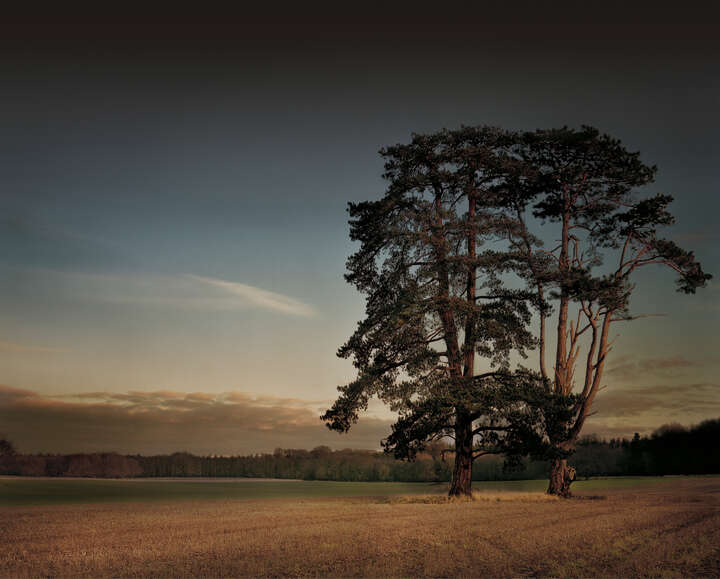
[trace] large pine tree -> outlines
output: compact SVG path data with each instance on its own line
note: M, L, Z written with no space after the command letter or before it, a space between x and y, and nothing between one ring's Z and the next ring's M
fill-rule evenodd
M510 352L522 353L536 342L529 330L533 292L508 289L502 282L502 275L515 266L513 255L496 244L504 232L517 228L513 217L498 209L498 200L507 198L507 188L524 179L524 165L511 153L518 136L495 128L480 127L413 136L411 143L382 149L388 190L380 200L349 205L352 240L360 242L360 249L348 259L346 279L366 295L366 317L337 355L352 358L358 373L357 380L339 388L340 397L322 417L332 429L348 431L372 396L377 396L400 414L384 447L400 457L412 457L427 441L448 437L454 439L456 452L450 495L469 495L473 460L484 453L524 453L529 444L541 444L536 435L548 397L538 374L510 367ZM478 358L485 360L484 372L476 370Z

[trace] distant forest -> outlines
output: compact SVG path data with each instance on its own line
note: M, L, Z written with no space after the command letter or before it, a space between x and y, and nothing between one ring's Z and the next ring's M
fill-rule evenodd
M439 443L432 444L412 462L398 460L382 452L346 449L334 451L323 445L310 450L278 448L272 453L243 456L196 456L182 451L169 455L146 456L105 453L57 455L17 453L9 441L0 439L0 474L31 476L126 477L260 477L310 480L428 482L448 481L451 475L452 453L449 447ZM601 440L594 436L587 436L580 440L576 451L568 461L577 468L578 477L612 476L720 474L720 419L713 419L690 428L675 424L663 426L648 437L635 436L631 439ZM527 461L510 469L501 456L486 456L477 460L473 467L473 480L507 480L548 478L549 464L543 461Z

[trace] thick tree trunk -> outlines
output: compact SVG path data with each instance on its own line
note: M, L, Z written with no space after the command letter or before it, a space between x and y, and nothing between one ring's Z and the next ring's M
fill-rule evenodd
M549 485L547 490L547 494L555 495L565 498L571 497L570 486L576 477L576 473L575 468L567 465L567 459L555 459L552 464Z
M468 416L460 412L457 413L455 432L455 459L451 487L449 493L450 496L471 496L472 462L473 462L472 451L472 442L473 438L472 431L472 422Z

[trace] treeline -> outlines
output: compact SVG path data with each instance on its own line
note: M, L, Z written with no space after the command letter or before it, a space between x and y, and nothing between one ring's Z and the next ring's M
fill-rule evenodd
M439 482L451 480L452 454L448 448L438 446L429 453L421 453L415 461L403 461L381 452L348 449L333 451L329 447L321 446L308 451L303 449L277 449L272 453L243 456L197 456L186 452L149 456L136 455L126 456L114 453L59 455L25 455L17 454L0 456L0 474L32 476L65 476L119 478L132 477L237 477L348 481L419 482ZM547 470L546 463L533 463L520 470L508 471L501 457L486 456L475 462L473 480L500 480L544 477Z
M19 455L7 441L0 441L0 474L34 476L123 477L240 477L351 481L441 482L451 480L452 450L443 444L433 444L413 462L401 461L381 452L346 449L334 451L323 445L310 450L294 449L277 449L272 453L243 456L198 456L183 452L157 456L123 455L115 453L59 455ZM601 440L593 436L582 438L569 462L575 466L579 477L605 476L712 474L720 473L720 419L707 421L689 429L678 425L663 426L648 437L635 436L631 439ZM476 461L473 467L473 480L501 480L546 478L549 470L548 462L528 461L509 470L501 456L486 456Z
M143 470L136 458L113 453L104 453L61 455L24 455L13 452L0 455L0 474L5 475L40 476L64 476L87 477L120 478L143 476Z
M587 436L571 459L580 476L615 475L637 476L646 475L671 475L716 474L720 472L720 419L706 421L689 429L678 424L666 425L657 430L649 437L641 437L637 434L630 440L612 440L605 442Z
M334 451L324 445L308 451L301 449L277 449L271 454L257 454L245 456L198 456L185 452L154 456L122 455L115 453L59 455L23 455L11 450L0 454L0 475L101 477L110 478L139 477L235 477L357 481L437 481L450 480L450 462L440 457L440 449L435 456L426 453L413 462L397 460L381 452L349 449Z
M449 479L449 463L428 455L411 462L397 460L381 452L348 449L334 451L325 446L319 446L309 451L301 449L277 449L271 454L260 454L245 456L222 456L200 457L185 453L162 456L134 457L143 468L143 476L158 477L192 476L211 477L252 477L317 480L366 481L440 481Z

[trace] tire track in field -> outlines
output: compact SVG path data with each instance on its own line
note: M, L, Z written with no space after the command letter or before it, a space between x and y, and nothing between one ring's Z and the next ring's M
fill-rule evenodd
M708 530L700 527L706 522L714 522L709 543L713 547L720 538L720 520L715 513L703 513L697 514L693 511L674 512L663 509L657 509L651 518L636 520L630 527L619 525L605 529L604 537L590 531L592 541L585 544L568 544L566 556L559 559L552 565L543 565L538 569L539 575L560 575L556 570L566 564L573 568L573 574L582 576L598 574L610 576L660 575L668 570L683 571L686 575L689 565L676 565L676 552L690 545L701 543L691 540L701 536L708 538ZM682 541L670 540L676 536L682 536ZM676 523L678 517L685 519ZM658 540L665 536L667 540Z
M686 575L693 560L698 566L701 561L707 560L720 551L716 545L720 544L720 512L704 512L698 513L686 512L688 519L659 529L641 529L631 537L633 543L627 547L627 557L618 570L632 569L634 573L638 573L638 567L643 567L642 561L656 561L656 566L662 571L678 572L681 568ZM678 564L681 559L684 564Z

